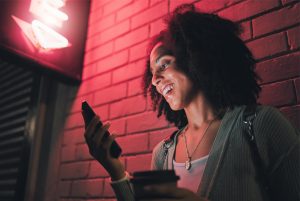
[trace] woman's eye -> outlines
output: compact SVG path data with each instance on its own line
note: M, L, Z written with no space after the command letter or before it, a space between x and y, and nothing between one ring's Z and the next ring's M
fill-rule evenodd
M160 67L160 71L163 71L164 70L169 66L170 62L167 62L163 63Z

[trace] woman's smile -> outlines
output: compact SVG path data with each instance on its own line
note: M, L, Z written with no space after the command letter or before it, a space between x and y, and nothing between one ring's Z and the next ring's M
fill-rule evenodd
M179 110L184 108L188 103L188 98L192 88L192 84L189 78L181 71L177 68L176 63L175 57L171 55L165 54L164 48L161 44L157 44L152 50L150 56L150 64L152 75L152 83L156 88L156 89L165 99L173 110Z

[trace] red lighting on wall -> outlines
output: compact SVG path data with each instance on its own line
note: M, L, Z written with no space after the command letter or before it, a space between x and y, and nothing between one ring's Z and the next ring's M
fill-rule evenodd
M61 27L63 23L68 20L68 15L60 10L59 9L65 5L65 0L31 0L30 7L29 11L33 14L41 18L45 23L37 19L35 19L30 23L23 20L13 15L12 17L20 27L21 29L33 45L37 48L42 48L47 50L54 49L64 48L70 46L68 39L62 35L46 24L47 23L53 24L59 27Z

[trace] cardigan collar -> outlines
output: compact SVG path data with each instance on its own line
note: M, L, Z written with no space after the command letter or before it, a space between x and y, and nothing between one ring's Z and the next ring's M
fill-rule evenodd
M211 191L218 172L228 144L228 140L232 129L236 123L240 116L242 112L244 107L236 107L232 110L227 111L222 119L220 127L217 133L209 154L209 155L203 175L201 182L198 188L197 194L204 198L208 198ZM175 153L175 150L177 142L177 138L184 128L182 128L175 134L174 141L168 149L167 159L164 163L164 169L174 169L173 165L173 161Z

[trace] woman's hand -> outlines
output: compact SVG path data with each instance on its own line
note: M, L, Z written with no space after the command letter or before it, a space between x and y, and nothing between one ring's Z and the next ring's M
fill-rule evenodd
M161 199L159 198L155 198L143 199L140 201L209 201L206 199L201 198L191 191L184 188L180 188L172 186L162 185L163 186L157 185L151 185L144 188L146 194L151 195L155 195L155 197L162 197ZM169 198L164 198L167 197Z
M97 125L99 122L99 117L95 116L87 127L84 134L86 142L88 145L90 154L103 166L110 175L112 180L118 180L124 177L125 175L125 170L124 166L121 161L117 158L113 158L110 154L110 148L112 143L115 138L114 134L107 137L104 137L105 131L106 133L110 126L110 124L106 124L99 128Z

